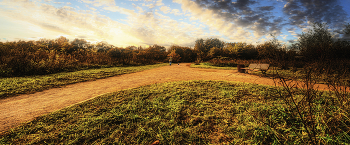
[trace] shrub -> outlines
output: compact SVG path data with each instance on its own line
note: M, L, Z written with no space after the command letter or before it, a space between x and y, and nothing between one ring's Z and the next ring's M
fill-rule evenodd
M237 63L233 60L228 60L224 58L215 58L213 59L212 59L208 62L212 63L210 64L214 66L225 67L237 67Z
M0 77L24 76L29 75L39 75L55 73L63 71L73 71L77 70L108 66L133 65L137 65L152 64L164 61L167 54L164 47L156 45L151 46L146 49L138 48L140 49L135 49L136 47L121 48L115 47L105 42L101 42L95 45L90 44L83 39L75 39L72 43L64 37L61 37L54 40L41 39L37 41L23 41L5 42L7 43L0 42Z

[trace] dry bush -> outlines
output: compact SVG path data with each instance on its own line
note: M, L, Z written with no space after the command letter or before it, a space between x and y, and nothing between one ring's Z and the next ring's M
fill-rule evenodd
M286 114L285 121L290 123L286 127L291 129L301 138L308 140L307 143L314 144L319 144L342 143L350 141L349 139L350 135L350 121L348 112L350 112L350 103L349 84L348 79L350 78L348 68L342 67L349 65L343 61L332 61L338 64L337 66L332 65L328 62L322 62L310 64L303 68L304 77L302 82L287 79L279 75L276 70L276 83L279 83L283 85L283 89L279 91L279 96L284 102L287 108L284 111L280 110L282 114ZM326 80L330 92L318 91L316 90L315 85L320 79Z
M287 123L285 127L291 129L297 137L302 139L302 143L311 144L346 144L350 142L350 120L349 116L350 108L349 80L350 76L350 64L348 58L344 57L340 54L347 51L348 43L339 41L335 43L331 38L331 36L327 29L322 24L315 24L313 29L306 34L302 34L299 41L296 45L304 57L299 60L295 59L291 59L293 63L305 61L299 65L303 65L302 73L303 77L301 82L296 80L296 78L286 78L279 74L278 71L274 70L275 82L283 85L283 89L279 90L279 96L284 102L286 108L277 111L284 115L283 119ZM314 87L316 83L322 81L328 85L329 92L319 91ZM344 43L341 45L336 45L341 48L333 47L338 43ZM295 63L293 67L297 67Z

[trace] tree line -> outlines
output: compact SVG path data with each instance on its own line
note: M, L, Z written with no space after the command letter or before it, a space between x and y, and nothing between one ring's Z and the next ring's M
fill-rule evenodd
M306 33L301 34L296 43L288 48L280 44L276 38L258 45L254 45L241 42L225 42L216 38L198 39L195 42L194 48L175 45L170 46L168 50L164 47L156 44L148 47L141 47L131 46L124 48L116 47L105 42L100 42L96 44L92 44L83 39L74 38L73 42L62 36L54 40L42 39L35 41L24 41L0 42L0 77L6 77L49 74L65 71L72 71L91 68L109 67L116 66L142 65L167 62L171 56L174 62L211 62L215 65L230 62L239 63L239 60L252 60L270 63L284 69L291 67L303 67L304 62L310 62L322 60L350 59L350 45L349 41L343 40L334 40L326 24L317 23L313 25L313 29ZM350 25L345 25L344 34L349 34Z

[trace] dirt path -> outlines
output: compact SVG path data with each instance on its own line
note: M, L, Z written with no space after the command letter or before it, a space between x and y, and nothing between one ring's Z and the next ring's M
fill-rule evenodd
M275 85L272 79L264 78L252 75L239 73L235 70L226 70L206 69L190 68L188 63L181 63L183 64L162 67L135 73L122 75L99 80L68 85L61 88L55 88L32 94L27 94L0 100L0 133L19 125L23 122L29 121L41 115L61 109L86 100L91 99L99 95L124 89L128 89L151 84L185 80L221 80L245 82L252 83L270 85ZM317 85L321 90L325 89L326 85Z

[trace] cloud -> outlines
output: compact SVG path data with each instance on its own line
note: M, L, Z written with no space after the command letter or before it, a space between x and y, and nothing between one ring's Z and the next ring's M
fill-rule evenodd
M258 7L259 10L264 11L270 11L274 9L276 7L272 6L264 6L262 7Z
M273 33L276 35L279 35L283 26L284 19L280 17L275 17L268 11L273 10L273 6L260 7L256 10L251 7L255 6L258 2L251 0L238 0L235 2L228 0L196 0L195 2L187 0L179 0L175 2L182 4L182 10L191 13L192 15L191 19L193 20L197 19L208 26L208 27L213 28L223 35L227 37L232 41L246 41L244 40L255 42L266 34Z
M285 38L289 35L282 35L280 36L284 39L287 39Z
M155 44L166 46L169 46L173 44L177 44L183 46L193 46L194 42L197 38L205 37L205 34L203 30L195 25L180 21L176 21L168 16L163 15L160 13L154 11L150 11L145 13L139 13L129 16L127 22L131 29L126 30L129 34L138 39L142 41L142 44L152 45Z
M171 8L166 6L162 6L160 9L162 12L166 14L170 12Z
M177 9L171 9L173 10L169 13L176 15L183 15L179 12L181 11Z
M92 4L97 7L104 6L102 5L109 6L114 6L116 5L114 0L80 0L85 3Z
M45 34L50 36L59 34L62 35L67 35L70 37L74 37L75 35L88 37L90 39L102 40L106 40L110 43L118 45L123 45L135 43L141 41L124 31L130 29L129 26L112 20L106 16L93 13L89 13L89 11L75 11L75 9L67 6L59 8L46 4L41 4L33 5L33 2L29 1L25 1L20 3L16 2L8 2L8 7L15 6L20 8L14 9L8 9L0 10L1 15L4 15L12 19L17 20L28 22L45 30ZM32 7L25 7L28 5L32 5ZM33 31L29 26L27 29ZM134 13L129 14L133 15Z
M64 4L64 2L53 2L56 4Z
M286 0L287 3L284 5L283 10L284 14L285 14L290 17L289 23L292 25L298 26L300 28L306 27L308 22L314 23L317 22L321 23L322 22L328 22L326 23L335 27L340 27L342 23L344 23L347 18L348 20L348 16L347 14L343 9L338 0L324 0L320 1L302 0Z
M47 29L45 30L55 31L60 33L69 34L70 36L70 32L61 28L58 26L52 25L52 24L37 22L35 22L36 24L42 28Z
M38 3L31 7L26 8L25 6L33 2L27 1L19 5L15 3L10 4L19 6L19 9L0 10L1 13L13 19L16 19L28 22L44 30L45 34L60 35L67 35L67 37L74 37L83 38L87 40L94 40L105 41L116 46L139 45L151 45L156 44L165 46L169 46L173 44L177 44L183 46L192 46L195 39L206 37L206 33L202 29L202 27L197 27L196 25L183 22L179 22L155 11L138 12L120 7L111 5L109 6L100 6L105 10L127 14L127 19L122 20L127 24L120 23L112 20L106 16L86 10L75 10L74 8L66 6L65 7L57 8L51 5ZM83 2L90 5L97 3L94 1L90 1L84 0ZM175 9L172 13L176 14L180 13L180 10ZM29 13L32 15L27 15Z
M148 0L140 2L139 5L132 4L135 10L123 8L123 5L116 5L115 0L78 0L82 3L88 5L91 10L81 10L66 6L57 8L51 5L34 2L27 0L4 0L0 2L4 9L0 9L0 15L27 22L47 31L48 33L75 36L92 40L103 40L118 45L137 45L146 44L150 45L157 44L167 46L172 44L185 45L192 45L197 38L224 38L228 41L241 42L239 41L252 42L260 41L258 39L266 39L265 35L272 33L276 36L280 36L285 40L288 35L281 35L281 29L286 30L297 38L296 30L307 30L306 26L317 20L341 22L345 21L339 17L345 16L342 8L329 0L319 2L328 6L316 4L311 1L294 0L296 1L285 0L283 9L274 4L261 6L260 1L254 0L174 0L174 2L181 4L181 9L173 9L163 4L162 0ZM111 12L118 12L126 15L126 19L122 19L123 24L116 21L95 11L102 9ZM282 9L285 17L277 17L272 13L277 9ZM175 15L182 15L182 20L178 21L173 19L168 15L169 13ZM320 8L329 8L323 12L316 10ZM292 27L284 27L288 25Z
M149 7L147 8L152 9L156 6L153 4L147 4L143 3L142 6Z
M292 34L290 35L297 35L296 32L292 31L287 31Z
M105 7L102 9L114 12L117 12L128 15L131 15L135 13L134 10L131 10L123 8L116 6L107 6L109 7Z
M95 1L89 0L80 0L85 3L92 4L97 7L104 6L103 9L106 10L113 12L121 12L119 13L130 15L134 13L134 10L131 10L119 7L118 5L117 7L114 0L93 0ZM93 11L97 9L93 8L89 8L93 10Z
M156 6L160 6L165 4L162 3L162 0L158 0L156 3Z

